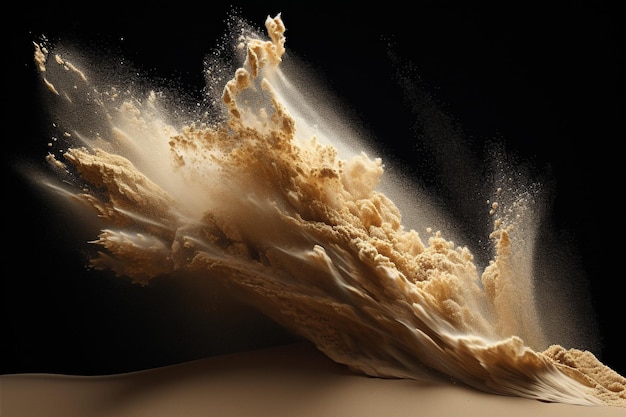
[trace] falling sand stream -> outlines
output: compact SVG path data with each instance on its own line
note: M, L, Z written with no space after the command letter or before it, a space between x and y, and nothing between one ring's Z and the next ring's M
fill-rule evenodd
M358 373L376 377L426 380L434 378L460 382L487 392L569 404L626 406L626 379L601 363L591 352L554 345L542 326L534 299L532 247L536 231L533 190L496 188L490 201L493 256L488 265L478 266L470 249L456 244L434 222L423 229L409 227L384 185L388 170L385 162L366 147L347 140L344 130L324 125L314 107L297 94L301 80L291 78L281 65L286 56L283 19L278 15L265 21L268 37L262 36L241 21L232 35L233 49L242 61L234 73L227 74L227 66L213 60L206 67L210 108L193 123L178 123L173 115L186 112L158 91L142 92L96 82L96 77L44 43L35 43L35 59L47 89L70 111L56 113L59 134L48 157L53 174L35 178L65 198L80 202L84 210L94 214L106 225L94 239L93 269L109 270L140 285L150 285L151 279L164 275L191 274L215 280L290 331L310 341L328 357ZM427 196L412 194L416 205Z

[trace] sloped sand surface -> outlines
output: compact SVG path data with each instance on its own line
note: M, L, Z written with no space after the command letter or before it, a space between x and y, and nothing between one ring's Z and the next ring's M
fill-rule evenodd
M579 406L488 394L464 386L442 383L429 384L411 380L374 378L357 375L330 360L308 343L296 343L261 350L229 354L156 369L117 375L92 377L38 374L7 375L1 376L1 416L6 417L63 417L122 416L127 417L192 416L300 416L427 416L543 416L594 417L626 416L626 409L607 406Z

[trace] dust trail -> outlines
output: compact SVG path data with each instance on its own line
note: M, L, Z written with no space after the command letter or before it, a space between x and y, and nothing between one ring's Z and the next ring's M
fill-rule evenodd
M384 162L358 140L358 136L338 120L330 121L298 92L299 84L282 69L286 56L284 23L280 15L266 20L267 39L242 22L233 27L232 42L242 64L221 84L225 68L216 58L207 65L208 93L219 93L208 101L217 105L191 123L181 123L176 115L189 113L160 93L98 83L86 70L43 45L35 44L35 58L45 84L66 110L58 113L61 136L66 144L47 156L60 181L47 178L42 180L62 196L78 201L107 225L93 242L100 249L90 262L95 269L107 269L145 286L156 276L194 273L224 283L234 292L291 331L310 340L330 358L366 375L393 378L450 378L488 392L573 404L626 406L626 380L587 352L550 345L537 316L533 292L532 251L536 232L534 190L504 186L495 191L492 206L494 259L481 270L469 248L457 245L438 228L425 196L413 196L429 228L408 227L397 205L387 196L399 191L380 187L387 172Z

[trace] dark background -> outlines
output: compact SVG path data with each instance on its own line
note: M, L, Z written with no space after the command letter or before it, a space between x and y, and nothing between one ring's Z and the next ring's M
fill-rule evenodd
M502 143L506 151L523 162L531 177L542 178L548 187L550 237L540 255L546 258L561 257L564 250L572 258L570 292L588 291L592 299L569 307L596 321L590 329L587 322L559 331L599 337L599 343L587 346L606 364L625 376L623 330L625 314L622 288L623 228L622 192L624 123L623 48L618 10L598 1L548 6L529 3L513 6L488 7L460 2L417 3L408 8L388 1L368 8L311 3L270 1L238 6L241 16L261 28L266 17L280 12L287 27L287 49L308 63L323 82L353 111L382 148L383 158L392 158L454 213L464 234L483 239L489 227L476 213L484 212L485 190L478 174L492 142ZM32 42L45 34L49 39L76 42L88 48L111 49L153 78L174 79L194 93L204 86L202 61L226 30L225 21L231 9L229 4L191 6L185 2L130 10L123 5L104 3L87 10L31 4L10 18L4 61L5 120L3 141L4 237L2 291L2 373L47 372L98 374L143 369L217 354L287 342L293 338L252 312L234 311L222 321L210 318L200 299L167 280L143 289L104 273L86 272L83 242L93 239L12 169L16 161L28 160L43 168L50 134L34 65ZM477 157L472 163L457 156L469 149ZM552 293L545 290L540 296L548 304Z

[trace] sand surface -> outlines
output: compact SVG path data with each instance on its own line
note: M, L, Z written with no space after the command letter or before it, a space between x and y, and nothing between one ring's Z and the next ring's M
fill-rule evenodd
M356 375L342 366L331 361L306 342L258 350L224 355L162 368L117 375L93 377L41 374L4 375L0 377L1 399L1 417L61 417L122 416L127 417L192 416L361 416L469 416L603 416L626 416L626 409L614 407L591 407L541 402L528 399L487 394L457 385L373 378Z

